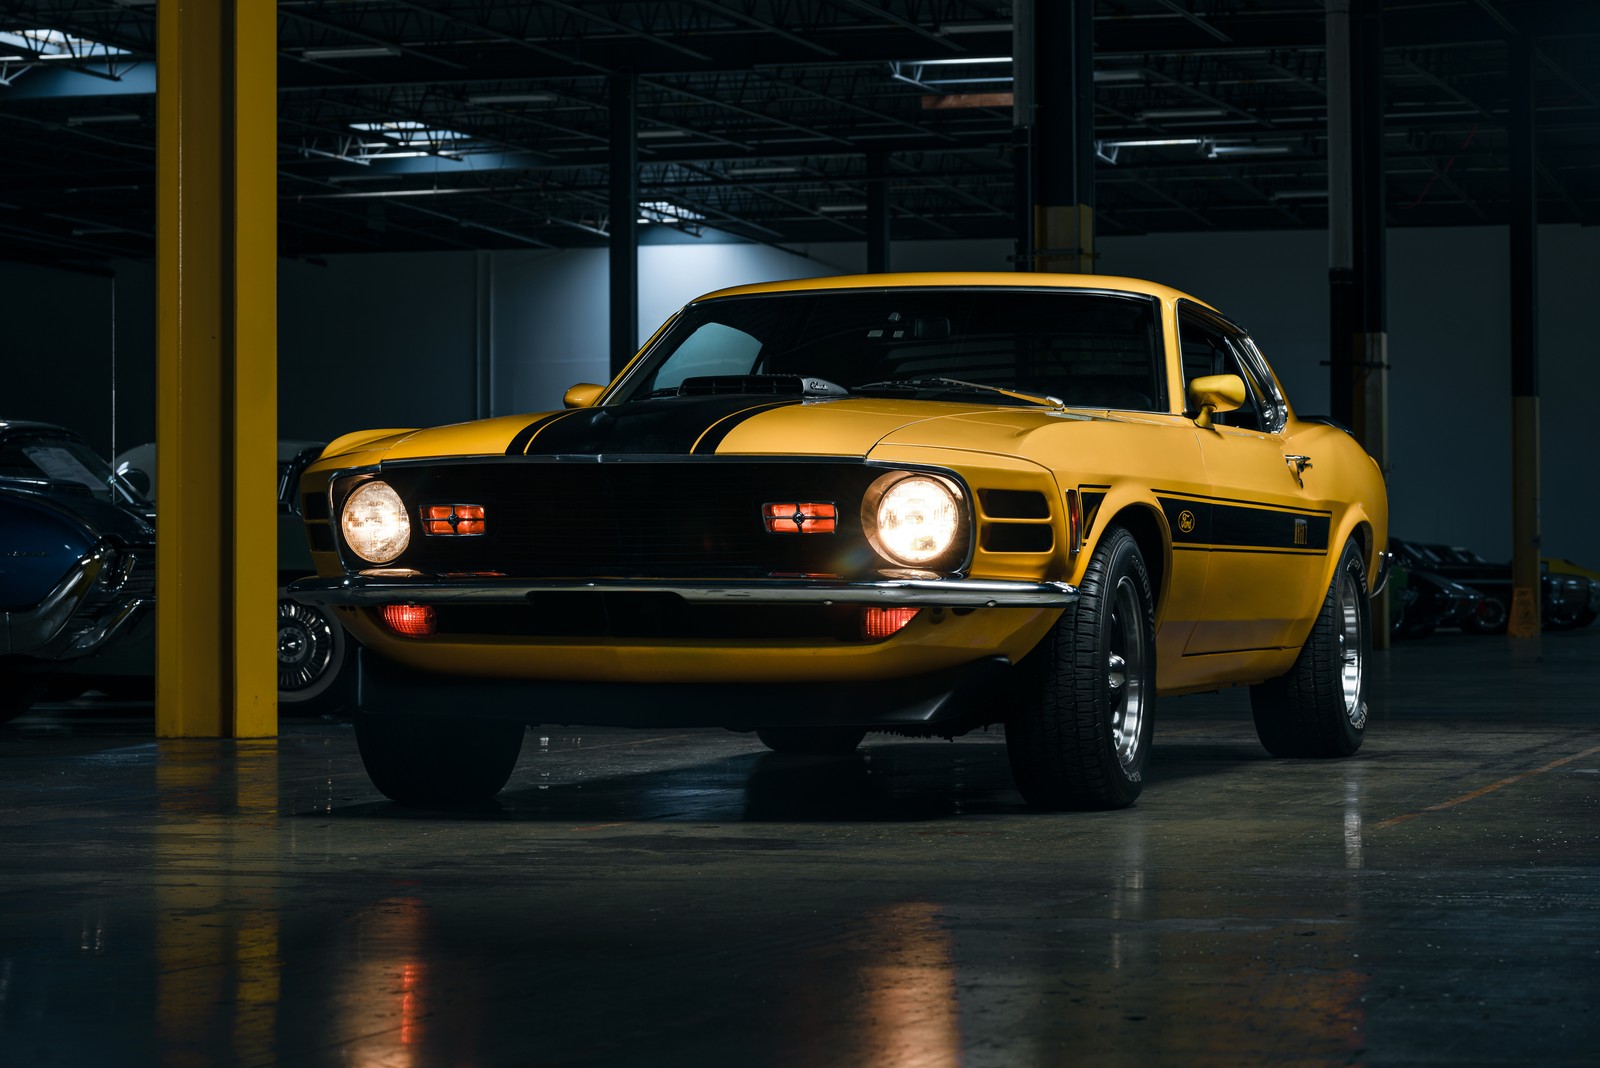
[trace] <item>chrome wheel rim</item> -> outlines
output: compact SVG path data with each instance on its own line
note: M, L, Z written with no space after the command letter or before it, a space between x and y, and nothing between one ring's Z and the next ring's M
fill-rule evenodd
M1364 726L1367 713L1362 696L1364 643L1363 639L1362 612L1364 593L1353 572L1348 569L1342 573L1338 586L1337 615L1337 636L1341 690L1345 711L1351 726L1358 729Z
M333 655L335 642L331 623L315 610L291 601L280 601L278 613L278 685L280 691L295 692L314 686L327 670Z
M1139 757L1148 697L1145 686L1146 645L1141 598L1132 576L1123 576L1119 580L1112 600L1106 673L1113 746L1120 764L1124 768L1132 766Z

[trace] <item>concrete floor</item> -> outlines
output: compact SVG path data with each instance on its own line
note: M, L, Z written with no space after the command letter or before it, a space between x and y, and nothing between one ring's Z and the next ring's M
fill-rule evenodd
M849 760L783 760L730 733L549 729L531 733L518 772L497 807L467 814L422 814L387 803L367 784L348 725L287 719L277 743L152 742L147 708L50 706L0 730L0 1065L352 1065L908 1066L1353 1064L1600 1065L1600 629L1546 636L1539 663L1514 662L1506 640L1444 634L1377 655L1370 736L1358 757L1337 763L1272 760L1256 744L1242 692L1163 703L1152 779L1136 809L1110 814L1034 815L1012 790L998 733L944 743L874 737Z

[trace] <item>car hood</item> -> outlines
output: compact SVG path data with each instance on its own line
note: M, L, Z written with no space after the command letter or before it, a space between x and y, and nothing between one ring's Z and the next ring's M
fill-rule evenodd
M507 417L397 434L385 440L359 439L360 449L380 449L383 461L462 455L774 455L867 456L879 444L969 447L983 452L1015 449L1018 438L1043 427L1091 419L1089 415L1040 408L874 398L817 398L716 395L703 397L674 397L528 416Z

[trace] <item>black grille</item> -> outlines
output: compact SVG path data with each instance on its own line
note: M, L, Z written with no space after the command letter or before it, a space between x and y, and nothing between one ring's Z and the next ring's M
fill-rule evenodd
M863 495L883 469L847 461L780 462L709 459L702 461L608 462L520 459L385 467L380 474L406 500L415 524L409 549L392 564L434 573L488 569L526 577L642 576L711 578L777 574L857 575L882 565L863 537L859 512ZM787 501L834 502L838 507L838 531L833 534L774 534L765 529L762 504ZM431 504L477 504L485 507L486 533L481 536L429 536L420 531L420 510Z
M767 606L690 604L671 594L600 592L591 593L563 592L534 594L527 605L443 605L436 607L437 633L442 636L476 635L581 638L585 637L767 640L862 641L860 608L810 605Z

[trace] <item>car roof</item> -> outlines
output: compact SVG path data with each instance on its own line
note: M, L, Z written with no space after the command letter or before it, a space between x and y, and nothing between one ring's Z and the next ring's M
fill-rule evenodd
M59 432L77 436L75 432L63 426L39 421L0 419L0 432L11 429L28 430L46 430Z
M1208 307L1208 303L1182 291L1154 282L1122 276L1039 272L909 272L804 278L743 285L711 292L697 299L702 301L727 297L827 290L948 287L952 288L1069 289L1124 292L1152 296L1165 301L1187 299Z

